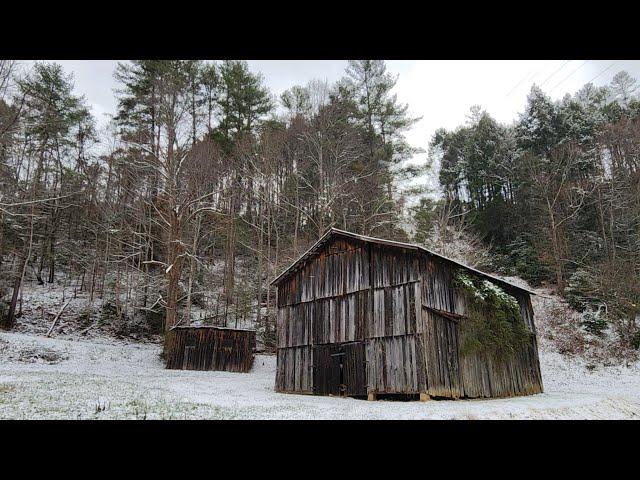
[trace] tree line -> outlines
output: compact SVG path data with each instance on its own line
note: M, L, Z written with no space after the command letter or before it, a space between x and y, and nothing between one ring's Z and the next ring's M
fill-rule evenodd
M402 134L416 121L392 93L397 78L388 72L383 61L351 61L342 79L332 84L317 80L289 89L276 99L260 76L243 61L144 60L119 63L115 72L117 111L101 133L84 98L75 92L73 78L56 63L38 62L29 67L10 61L0 61L0 228L1 324L10 329L21 310L25 278L33 278L40 286L60 281L87 295L87 302L107 301L117 319L143 318L160 322L165 330L199 317L225 324L251 318L268 341L274 330L274 295L267 282L332 226L371 235L407 238L400 222L403 215L397 181L407 174L402 164L413 152Z
M505 274L520 276L537 285L548 283L569 301L573 307L599 319L597 331L613 324L623 341L638 348L640 341L638 322L640 314L640 101L636 80L625 72L620 72L605 86L586 85L574 94L555 102L534 84L529 94L524 110L513 124L502 125L479 107L472 107L467 123L451 131L438 130L430 142L431 161L440 165L438 176L442 195L438 202L424 197L414 211L418 235L427 239L442 222L465 230L491 250L491 260L487 266Z
M621 71L608 86L588 85L556 102L534 85L518 120L505 126L478 107L473 107L466 123L451 131L439 129L430 141L431 174L438 177L441 195L423 196L408 214L399 184L420 172L403 164L415 151L406 141L403 133L417 121L391 92L398 78L388 73L384 61L351 61L341 79L333 84L318 80L292 87L277 98L266 87L263 77L241 61L144 60L119 63L115 73L117 110L103 131L99 131L85 99L74 91L73 78L55 63L38 62L31 66L0 60L0 321L5 328L11 328L22 309L21 297L26 278L43 285L61 282L86 295L88 305L107 305L114 317L126 322L140 317L165 329L200 318L225 325L255 324L268 344L274 333L274 293L267 283L332 226L374 236L415 241L506 275L518 275L536 285L549 284L578 309L598 318L599 329L611 323L625 343L640 346L637 319L640 312L640 105L636 80Z

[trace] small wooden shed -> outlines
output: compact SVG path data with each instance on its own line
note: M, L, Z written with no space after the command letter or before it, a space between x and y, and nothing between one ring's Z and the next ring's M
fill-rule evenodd
M171 369L198 370L218 370L234 372L249 372L253 365L256 342L256 335L254 330L229 328L216 326L176 326L167 332L165 342L165 352L166 368Z
M437 254L417 245L368 237L332 228L303 255L272 282L277 288L277 357L276 388L277 392L379 398L383 395L409 396L415 399L501 397L539 393L543 390L539 363L530 291ZM494 329L486 333L484 329L496 324L511 342L500 355L487 347L489 340L500 345ZM492 310L490 300L503 302L507 309Z

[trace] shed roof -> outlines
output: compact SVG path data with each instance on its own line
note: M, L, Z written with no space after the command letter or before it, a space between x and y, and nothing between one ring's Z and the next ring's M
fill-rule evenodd
M175 325L168 330L181 329L208 329L223 330L240 331L255 332L255 329L243 328L226 327L222 326L210 325L199 325Z
M361 235L351 232L334 228L331 228L314 244L286 269L271 282L272 285L277 284L282 280L294 272L304 264L311 258L317 255L329 239L337 236L359 240L364 242L371 243L421 252L433 256L451 263L494 281L531 294L536 295L534 291L519 286L495 276L491 275L432 251L420 245L383 239Z

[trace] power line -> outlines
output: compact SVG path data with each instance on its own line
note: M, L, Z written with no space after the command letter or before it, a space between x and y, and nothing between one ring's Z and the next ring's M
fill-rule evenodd
M570 62L570 60L566 60L563 64L550 75L546 78L544 82L540 85L540 87L544 86L548 81L550 79L557 73L566 65Z
M569 78L572 76L586 64L589 60L585 60L583 63L570 74L566 77L559 83L550 90L551 93L553 91L561 85Z
M532 80L540 74L540 70L532 70L528 72L528 73L506 96L510 96L523 82Z
M586 83L590 83L592 82L599 77L608 70L612 67L618 62L615 61L608 66L608 67L601 71L601 72L588 82Z
M506 96L508 97L512 93L531 75L532 71L530 71L512 88Z
M540 71L541 70L537 70L534 74L534 75L529 78L529 81L531 81L537 77L539 75Z

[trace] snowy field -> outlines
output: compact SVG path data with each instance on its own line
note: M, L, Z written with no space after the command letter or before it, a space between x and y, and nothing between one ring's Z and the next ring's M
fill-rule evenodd
M117 343L112 340L69 340L19 333L0 333L0 418L5 419L621 419L635 419L640 415L640 367L636 362L628 367L600 367L589 370L580 360L568 360L559 354L540 351L545 394L507 399L416 402L369 401L352 399L274 393L275 357L258 355L253 370L248 374L220 372L166 371L159 357L160 348L157 344Z

